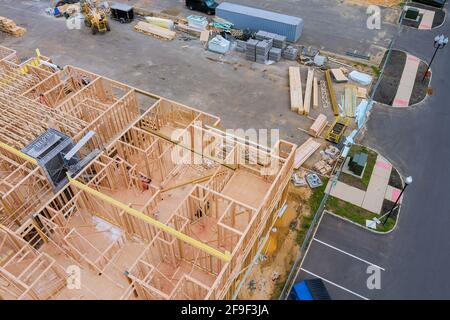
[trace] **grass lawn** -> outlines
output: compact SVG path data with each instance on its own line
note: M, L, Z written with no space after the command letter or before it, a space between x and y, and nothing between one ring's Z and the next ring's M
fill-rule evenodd
M338 199L334 197L330 196L325 206L327 210L331 211L336 214L364 226L366 225L366 219L372 219L375 217L379 217L379 215L366 210L360 207L354 205L348 202ZM381 224L377 225L377 231L386 232L390 230L394 227L395 223L395 218L390 217L384 226Z
M349 152L349 156L353 156L354 154L359 152L363 152L368 154L368 158L366 166L364 172L363 177L360 179L351 175L347 174L343 172L340 174L339 181L340 181L364 191L366 191L373 171L376 161L377 153L363 146L353 145Z

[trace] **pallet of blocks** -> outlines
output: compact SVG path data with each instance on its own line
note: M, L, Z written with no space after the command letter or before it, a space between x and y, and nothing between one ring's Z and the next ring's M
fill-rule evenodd
M307 141L297 148L295 155L294 164L294 168L297 169L319 148L321 144L320 143L315 141L313 138L309 138Z
M327 118L324 114L320 114L316 119L309 129L309 134L314 137L318 137L321 134L328 124Z
M301 81L300 68L298 67L289 67L289 74L290 92L291 110L300 113L298 114L303 114L304 110L303 109L303 105L302 86Z
M24 35L26 31L26 29L22 27L16 25L16 24L13 20L0 16L0 31L10 34L16 37L20 37Z
M137 31L156 38L163 40L171 40L175 39L176 35L176 32L148 23L144 22L141 21L136 24L134 28Z

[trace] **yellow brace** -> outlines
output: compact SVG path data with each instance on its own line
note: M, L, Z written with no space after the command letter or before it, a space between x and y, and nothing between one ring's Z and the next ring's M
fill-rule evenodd
M69 183L74 186L126 212L158 228L189 244L224 261L228 263L231 259L231 254L227 251L224 253L191 237L168 226L163 223L148 216L139 211L128 206L98 191L93 189L78 181L72 178L68 174Z

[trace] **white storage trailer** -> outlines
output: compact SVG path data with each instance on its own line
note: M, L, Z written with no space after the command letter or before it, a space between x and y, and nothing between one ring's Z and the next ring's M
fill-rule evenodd
M227 2L222 2L216 9L216 16L232 22L236 28L243 29L249 29L256 32L257 31L262 30L286 36L288 41L296 42L301 36L303 28L303 19L296 17L256 8L241 5Z

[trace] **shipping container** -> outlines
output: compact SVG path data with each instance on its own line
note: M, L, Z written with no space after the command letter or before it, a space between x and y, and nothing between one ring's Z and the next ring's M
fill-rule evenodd
M262 30L286 36L288 41L296 42L301 36L303 28L303 19L274 12L256 8L241 5L227 2L222 2L216 9L216 16L232 22L236 28L243 29L249 29L256 32L257 31Z

